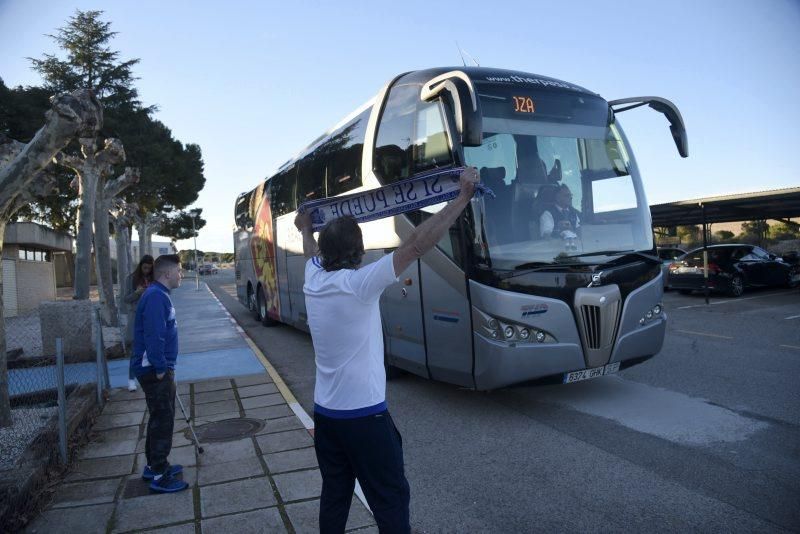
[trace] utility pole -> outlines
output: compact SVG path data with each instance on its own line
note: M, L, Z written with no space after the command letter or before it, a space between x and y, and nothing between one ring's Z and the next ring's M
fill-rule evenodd
M195 271L196 287L196 291L199 291L199 267L197 259L197 247L196 242L197 232L195 228L195 220L196 214L192 213L193 234L194 240L194 263Z

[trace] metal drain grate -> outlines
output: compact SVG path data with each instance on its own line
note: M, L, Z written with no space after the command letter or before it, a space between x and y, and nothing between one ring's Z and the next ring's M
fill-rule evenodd
M233 441L254 435L264 427L264 421L248 418L234 418L208 423L194 428L201 443L220 442ZM184 432L184 434L188 440L192 441L191 431L188 427Z

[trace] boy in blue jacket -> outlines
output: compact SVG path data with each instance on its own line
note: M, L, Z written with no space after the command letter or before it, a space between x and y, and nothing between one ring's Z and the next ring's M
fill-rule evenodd
M131 366L145 394L149 415L145 447L146 465L141 477L146 480L151 480L150 489L155 492L168 493L184 490L188 487L187 483L175 477L182 472L182 465L170 465L167 460L171 449L174 424L176 387L174 373L178 350L178 338L175 311L170 298L170 290L179 287L181 282L180 262L177 255L161 255L154 262L153 282L142 295L138 303L135 317L133 355L131 361Z

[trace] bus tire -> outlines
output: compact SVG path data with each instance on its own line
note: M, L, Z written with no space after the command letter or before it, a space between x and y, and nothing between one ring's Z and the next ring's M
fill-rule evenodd
M258 306L255 295L252 289L252 286L248 285L247 293L247 297L248 309L253 315L256 320L259 320Z
M271 318L267 315L266 306L266 302L263 291L259 285L257 293L257 317L263 326L270 327L275 326L280 323Z

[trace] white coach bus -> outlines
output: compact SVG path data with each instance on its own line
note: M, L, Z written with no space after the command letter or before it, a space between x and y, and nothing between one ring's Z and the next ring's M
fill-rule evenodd
M354 112L263 181L236 199L234 240L237 296L265 325L283 323L308 331L303 291L304 261L301 236L293 224L297 206L305 201L361 191L403 181L422 171L466 165L478 167L482 180L496 195L475 198L435 249L399 275L399 282L385 290L381 303L387 370L402 369L421 376L482 391L551 376L570 383L617 371L656 355L662 347L667 318L661 305L663 287L661 268L655 249L649 207L634 157L616 114L644 104L666 115L681 157L689 153L682 116L670 101L653 96L609 101L573 83L521 72L465 67L422 70L399 75L379 91L375 98ZM391 251L441 204L409 213L362 224L367 263Z

